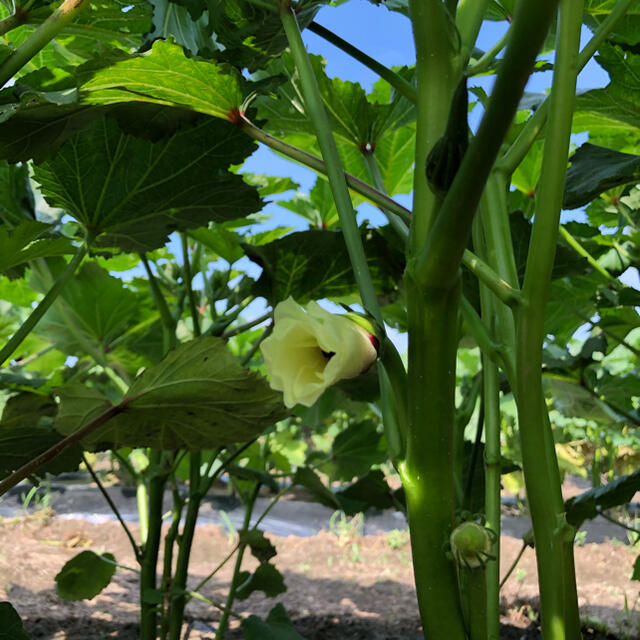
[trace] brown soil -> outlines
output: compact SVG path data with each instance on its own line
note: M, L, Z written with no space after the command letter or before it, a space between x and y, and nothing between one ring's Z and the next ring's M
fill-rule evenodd
M300 633L311 640L418 640L421 636L416 604L408 542L392 549L388 535L361 538L322 532L311 538L269 536L280 554L273 560L284 576L289 591L273 600L257 594L235 604L235 613L243 617L252 613L264 617L277 602L282 602ZM0 589L19 611L33 640L98 640L106 637L133 640L137 637L137 574L119 569L110 586L92 601L69 603L56 598L54 577L66 561L85 548L113 553L120 564L136 566L129 543L116 522L96 524L37 515L0 522ZM595 622L585 627L585 638L640 638L640 584L629 580L637 549L608 543L575 547L581 611L585 618L598 618L616 635L597 634ZM527 548L517 570L503 587L503 638L524 639L539 637L535 626L537 603L534 552ZM191 586L206 576L231 549L234 540L214 525L204 525L197 529L191 569ZM211 638L219 615L214 607L193 599L186 609L190 640ZM232 567L227 565L201 592L211 600L223 603ZM520 540L502 537L502 567L508 567L520 548ZM228 640L238 640L243 637L235 620ZM253 559L247 557L246 566L252 566Z

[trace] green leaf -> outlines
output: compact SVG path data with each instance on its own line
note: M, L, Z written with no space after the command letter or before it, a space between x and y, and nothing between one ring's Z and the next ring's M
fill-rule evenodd
M44 257L64 255L75 252L68 238L51 236L47 234L51 226L41 222L25 220L11 231L5 226L0 226L0 272L13 277L22 275L22 270L15 270L15 268L31 260Z
M85 550L67 562L55 577L57 595L64 600L73 601L91 599L100 593L111 581L116 569L114 556L110 553L99 555L91 551Z
M274 597L286 591L283 575L272 565L267 563L258 566L252 574L246 571L242 571L238 574L237 587L235 593L236 598L243 600L247 598L255 591L263 591L267 597Z
M270 540L266 538L263 531L257 529L241 530L239 536L239 540L240 544L244 544L250 547L252 555L261 563L266 563L278 553Z
M322 482L317 474L310 467L297 467L293 480L294 484L302 486L309 491L315 501L323 505L333 509L341 509L341 505L338 499L333 492L328 489Z
M268 472L253 468L249 466L245 466L234 464L227 465L227 472L236 479L250 484L252 490L258 483L270 488L275 493L279 492L279 487L275 479Z
M4 162L0 162L0 220L6 225L13 228L26 220L34 220L33 197L29 184L27 165L10 165Z
M351 265L342 234L338 232L317 230L292 233L271 243L257 247L246 244L242 245L248 256L263 268L263 272L255 287L256 294L263 296L273 304L290 296L302 304L312 299L337 298L350 295L357 290ZM396 291L403 267L403 257L392 250L377 230L365 230L363 239L368 263L378 294L390 294Z
M242 102L242 81L239 72L227 67L186 57L182 47L169 41L156 40L150 52L131 56L103 69L86 66L80 71L80 101L84 104L110 104L133 101L149 102L166 105L186 107L195 111L220 118L229 119L231 112L239 108Z
M125 333L128 328L132 327L139 317L140 296L125 287L122 279L111 276L94 261L84 262L80 269L64 289L54 304L46 314L39 329L45 335L55 342L56 348L68 355L84 356L87 352L87 344L98 353L111 350L111 343ZM37 280L34 273L31 279L43 293L48 289L48 283ZM57 263L50 263L54 278L61 265Z
M633 571L631 579L635 581L640 581L640 554L636 559L633 566Z
M245 256L241 244L241 238L232 230L227 229L223 225L214 223L207 228L201 228L189 231L189 236L200 242L205 246L212 250L217 256L224 259L231 265Z
M289 45L278 12L263 8L247 0L211 0L207 2L200 0L188 0L184 3L191 8L193 18L199 17L198 11L203 11L208 8L209 22L215 30L217 41L223 45L224 50L217 54L218 58L232 64L240 69L247 67L250 72L264 67L272 57L277 56ZM296 4L296 19L301 30L310 23L321 6L327 4L327 0L302 0Z
M182 130L165 140L155 143L124 134L111 119L102 119L76 135L62 146L55 156L36 167L35 176L49 205L63 208L86 228L99 235L99 245L117 246L126 251L144 251L164 245L170 231L201 226L212 220L219 221L241 217L260 209L261 202L255 190L226 169L230 164L241 162L256 146L233 125L210 119Z
M256 615L252 615L242 621L241 625L245 640L306 640L294 628L282 604L279 603L270 611L265 622Z
M187 8L171 0L149 0L154 9L153 14L154 31L147 36L150 41L154 41L160 38L165 39L172 38L186 49L193 56L210 57L221 48L212 36L212 31L209 25L208 16L202 15L196 20L192 19Z
M585 143L570 158L571 165L566 173L565 190L563 201L563 208L568 209L578 208L588 203L601 193L616 186L640 181L640 156L622 153L602 147Z
M346 481L350 481L354 478L364 474L375 464L380 464L386 460L386 452L380 446L381 435L377 430L377 425L371 419L351 424L334 439L330 465L332 479Z
M609 74L612 82L605 88L592 90L578 96L576 100L576 112L574 116L572 128L574 132L588 131L590 136L633 135L640 133L640 113L638 109L640 102L640 55L631 53L621 47L606 43L599 48L600 55L595 57Z
M0 602L0 640L30 640L25 630L21 619L19 615L12 605L8 601Z
M604 510L629 503L635 494L640 488L640 469L631 474L619 477L603 486L591 489L565 502L566 516L568 523L578 528L587 520L593 519L598 516L599 511Z
M341 509L345 514L350 516L360 512L364 512L370 508L381 509L392 508L395 504L392 498L392 491L387 483L381 470L377 469L369 471L355 482L334 494L341 504Z
M52 428L52 422L57 410L56 404L49 396L28 392L22 392L11 397L5 405L0 422L0 476L5 477L62 440L63 436ZM80 464L82 450L76 445L65 450L50 462L36 470L33 475L43 478L45 473L57 474L76 470Z
M182 344L172 351L157 365L148 369L136 378L126 395L124 410L94 435L86 439L85 444L95 447L109 445L166 449L211 449L219 446L248 440L287 415L281 400L281 394L272 391L261 376L242 367L227 349L223 340L211 337L202 337ZM61 406L55 425L60 432L69 434L99 415L109 406L108 400L94 390L78 385L68 385L60 389Z

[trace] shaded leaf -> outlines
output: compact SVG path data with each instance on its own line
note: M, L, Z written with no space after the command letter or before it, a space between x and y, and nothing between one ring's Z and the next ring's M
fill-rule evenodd
M166 140L154 143L124 134L111 119L101 119L76 135L62 146L56 155L36 168L35 175L49 204L63 208L86 228L99 236L99 244L119 247L127 251L144 251L164 245L169 233L175 230L201 226L212 220L220 221L244 216L261 208L261 202L255 190L226 169L230 164L241 162L256 146L232 125L208 119L198 125L181 130Z
M252 615L242 621L241 625L245 640L306 640L294 628L282 604L279 603L270 611L265 622L256 615Z
M381 470L377 469L368 472L356 481L347 487L336 492L335 496L339 500L342 510L346 515L351 516L357 513L364 512L370 508L381 509L387 509L396 505L392 497L393 493L387 483Z
M13 277L22 275L22 271L14 269L28 261L43 257L56 256L73 253L74 249L67 237L47 235L52 226L39 222L26 219L11 231L5 226L0 226L0 272Z
M254 591L263 591L267 597L274 597L286 591L283 575L272 565L267 563L261 563L252 574L246 571L241 571L238 575L236 584L240 585L236 589L235 594L236 598L243 600L249 597Z
M242 245L248 256L263 268L263 272L256 285L256 293L265 297L273 304L290 296L302 304L312 299L337 298L348 295L356 291L355 279L342 234L338 232L315 230L310 230L290 234L269 244L256 247L245 244ZM395 292L403 270L403 258L400 254L393 252L377 230L366 230L363 238L367 260L378 294Z
M587 204L602 192L619 185L640 181L640 156L622 153L602 147L585 143L570 157L571 166L567 170L563 203L563 209L573 209Z
M365 421L352 423L336 437L333 443L331 454L331 477L336 480L350 481L355 477L365 474L373 464L383 463L387 457L386 452L379 447L381 435L377 430L377 426L373 421L367 420Z
M633 570L632 574L631 579L635 581L640 581L640 554L636 559L633 566Z
M0 161L0 221L10 227L14 227L26 220L34 220L33 199L29 184L27 165L10 165Z
M57 595L64 600L73 601L91 599L100 593L111 581L116 569L114 556L110 553L99 555L91 551L87 550L82 552L67 562L55 577Z
M22 621L19 615L12 605L8 601L0 602L0 640L30 640L30 639L24 628Z
M227 349L223 340L211 337L202 337L182 344L172 351L157 365L148 369L136 378L126 395L124 410L84 443L89 446L111 446L152 447L160 449L206 449L248 440L287 415L279 394L271 390L265 380L256 373L243 368ZM66 434L73 432L102 413L109 405L108 400L95 391L79 385L68 385L60 389L61 406L55 423L58 430Z
M635 494L640 488L640 469L631 474L619 477L603 486L591 489L565 502L566 516L568 523L578 528L587 520L596 518L600 511L629 503Z
M277 555L277 551L269 539L266 538L263 531L257 529L241 530L239 536L239 540L240 544L244 544L250 547L252 555L262 563L266 563L273 557Z
M310 492L314 500L325 506L334 509L341 509L341 504L333 492L324 485L317 474L310 467L297 467L293 480L294 484L302 486Z

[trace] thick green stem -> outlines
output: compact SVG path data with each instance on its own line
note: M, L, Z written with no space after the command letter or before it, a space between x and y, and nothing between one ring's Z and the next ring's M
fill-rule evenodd
M142 547L146 544L148 538L149 526L148 495L147 486L144 474L138 473L136 479L136 498L139 523L139 533Z
M0 66L0 87L2 87L43 48L56 36L59 31L75 18L81 9L89 4L86 0L65 0L62 4L32 33L22 43Z
M511 175L522 161L531 147L542 131L546 123L549 105L549 97L538 107L518 136L496 165L496 169L507 175ZM630 6L635 0L618 0L611 12L598 28L590 40L578 56L578 71L582 70L622 17Z
M393 88L410 101L415 103L417 98L415 87L401 76L376 60L372 58L351 44L324 27L315 22L311 22L311 24L307 27L310 31L323 38L360 62L389 83Z
M431 640L462 640L465 636L455 565L446 555L446 545L453 526L455 503L455 491L453 461L453 436L455 425L455 367L458 338L458 312L460 286L447 290L432 289L424 292L407 273L405 280L407 289L409 328L409 364L407 382L409 421L406 460L399 468L407 500L417 594L425 636Z
M319 89L295 16L287 0L283 0L280 6L280 15L294 61L299 75L305 102L327 170L327 175L336 207L339 215L342 232L365 311L375 319L382 330L384 324L369 269L342 165Z
M536 198L536 211L522 292L524 297L523 307L516 313L517 335L517 372L516 391L524 474L535 537L543 626L544 640L573 640L580 637L579 618L574 617L577 610L572 554L566 543L571 534L565 518L555 449L543 393L541 375L545 312L557 241L571 129L578 62L578 51L583 5L583 0L563 0L561 6L554 73L541 175Z
M447 193L427 242L421 245L414 268L416 276L425 286L447 286L447 282L457 278L457 271L469 238L472 220L493 164L514 116L525 85L554 15L559 0L540 0L536 2L521 2L516 5L516 12L512 26L512 34L486 110L476 135L471 142L451 187ZM416 175L421 170L416 165Z
M418 85L415 162L413 208L410 236L410 255L417 255L426 242L429 233L437 215L438 200L429 187L426 178L426 161L430 151L445 131L450 109L451 99L459 80L460 71L457 67L455 50L457 36L449 13L440 0L409 0L409 11L412 22L416 51L416 74Z
M189 497L183 530L180 538L179 549L172 587L172 594L169 629L169 640L180 640L187 595L187 586L188 566L200 504L203 497L200 484L201 480L200 472L201 458L200 452L190 452L190 476Z
M480 567L471 569L461 566L460 573L461 590L466 609L465 614L469 640L488 640L487 629L486 590L486 568Z
M164 489L167 479L166 471L162 468L163 462L163 453L152 449L148 468L150 475L148 496L149 529L146 543L143 548L140 581L140 640L156 640L158 627L157 568L162 522L162 514Z
M77 252L57 279L44 297L19 328L0 351L0 365L4 363L15 351L34 328L42 317L51 306L72 277L88 251L88 243L86 240L77 250Z

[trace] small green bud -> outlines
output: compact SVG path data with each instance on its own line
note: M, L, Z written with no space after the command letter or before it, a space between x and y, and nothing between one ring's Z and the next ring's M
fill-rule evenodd
M450 537L450 542L452 550L458 562L470 569L474 569L483 566L491 549L491 536L489 531L484 527L472 522L465 522L457 527L452 533Z

